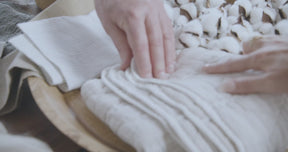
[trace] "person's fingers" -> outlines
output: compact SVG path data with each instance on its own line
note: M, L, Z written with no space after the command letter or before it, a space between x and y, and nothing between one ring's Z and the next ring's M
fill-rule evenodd
M151 58L153 75L154 77L163 79L168 78L165 67L165 57L163 45L162 31L160 27L160 23L157 16L151 16L151 15L146 18L146 30L149 43L150 57Z
M228 93L235 94L244 94L261 93L271 93L272 90L271 85L273 85L273 82L269 81L269 79L267 79L267 75L265 74L261 75L253 76L238 78L224 82L224 83L222 86L222 90Z
M274 72L270 72L269 79L274 83L271 83L270 90L271 88L271 93L284 93L288 94L288 78L287 80L288 76L288 70L282 70L280 71Z
M274 46L282 46L287 47L287 39L284 39L288 37L275 36L271 36L267 35L267 36L253 38L252 40L244 42L243 45L243 50L244 54L249 54L253 52L256 52L265 51L267 50L262 48L264 48Z
M146 32L146 28L144 22L145 19L136 14L135 15L131 15L129 20L127 22L125 28L124 26L125 30L127 36L128 42L132 50L135 61L136 68L138 73L141 77L147 78L151 78L152 76L152 72L150 56L149 49L148 41Z
M165 12L163 13L161 13L160 16L161 25L163 36L164 49L165 57L166 71L167 73L171 73L174 72L175 68L176 53L175 48L175 40L174 35L173 26L171 21Z
M123 70L124 70L128 67L129 67L132 57L133 56L132 51L128 43L128 41L125 32L124 32L117 27L115 26L112 27L108 29L110 30L107 30L116 47L117 48L120 55L122 61L121 68Z
M256 69L256 65L254 64L253 63L253 58L250 56L242 56L244 57L240 57L233 59L231 59L223 63L210 64L206 65L203 67L203 71L204 71L211 74L230 73L237 72L242 72L249 69Z
M262 47L263 47L264 44L261 38L255 38L249 41L244 42L243 45L243 50L244 54L249 54L257 50Z

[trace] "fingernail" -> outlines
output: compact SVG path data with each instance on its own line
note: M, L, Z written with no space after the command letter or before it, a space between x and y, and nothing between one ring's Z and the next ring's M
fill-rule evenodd
M202 67L202 71L207 72L209 72L209 68L211 67L211 64L206 64Z
M167 71L169 73L171 73L175 71L175 63L173 63L169 65Z
M144 77L145 78L152 78L152 76L153 78L152 73L147 73L149 74L145 74Z
M169 78L169 74L168 74L164 72L160 72L158 76L160 79L168 79Z
M222 90L226 92L233 92L236 88L235 83L232 81L227 81L223 83Z

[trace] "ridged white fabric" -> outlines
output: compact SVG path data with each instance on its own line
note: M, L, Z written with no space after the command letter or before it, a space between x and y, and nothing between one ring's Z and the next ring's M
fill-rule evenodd
M83 85L81 91L82 96L88 107L91 111L109 125L114 132L140 152L181 152L185 151L190 152L281 152L285 151L288 141L288 99L286 95L232 95L222 92L219 86L226 80L240 75L238 74L214 75L208 75L200 71L201 67L207 63L224 62L222 61L238 56L218 51L209 51L199 48L197 49L189 49L182 51L178 57L176 72L167 80L151 79L144 79L139 77L135 71L134 66L124 71L119 70L119 66L114 66L106 69L102 72L101 79L90 80ZM259 72L251 71L243 75L258 74L262 74Z

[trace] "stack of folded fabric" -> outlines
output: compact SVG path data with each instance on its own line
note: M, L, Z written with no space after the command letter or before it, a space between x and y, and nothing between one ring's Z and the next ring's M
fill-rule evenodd
M64 92L79 88L87 80L96 77L105 67L121 62L118 53L109 36L105 32L98 17L94 11L87 15L72 17L59 17L50 19L19 24L20 29L25 33L9 40L19 51L20 51L36 64L37 64L45 78L50 85L57 85Z
M288 95L232 95L222 92L219 87L225 81L238 76L246 76L252 74L260 74L262 73L248 72L244 74L208 75L200 71L201 67L206 64L211 64L239 56L223 52L198 48L183 50L178 57L177 62L176 70L168 80L148 79L143 79L139 77L135 71L134 66L125 71L119 70L119 66L109 67L102 72L101 79L96 79L86 82L82 87L81 94L89 109L110 126L112 130L128 143L132 145L137 151L150 152L263 152L284 152L287 147L288 139Z

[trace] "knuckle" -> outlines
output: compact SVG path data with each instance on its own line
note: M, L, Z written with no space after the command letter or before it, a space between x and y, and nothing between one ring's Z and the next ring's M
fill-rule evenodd
M127 16L128 18L127 19L131 21L140 20L142 16L142 12L141 12L138 10L134 8L135 9L131 9L127 11Z
M132 21L144 19L146 13L146 9L147 5L144 4L141 4L144 3L143 1L142 3L140 4L133 5L130 7L131 8L126 10L126 14L128 21Z

